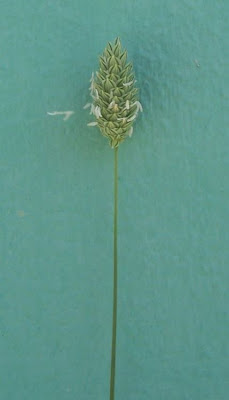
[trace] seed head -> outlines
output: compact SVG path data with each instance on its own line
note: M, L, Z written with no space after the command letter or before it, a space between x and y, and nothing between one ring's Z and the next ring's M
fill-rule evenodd
M120 38L116 38L114 44L109 43L102 54L99 58L99 69L96 74L92 73L89 90L92 98L92 103L87 103L84 108L90 107L90 113L96 117L96 120L88 124L90 126L98 126L102 134L109 139L112 148L118 147L121 142L127 137L131 137L133 130L133 124L138 114L139 110L142 111L142 107L138 99L138 90L135 86L135 80L132 63L127 62L127 52L121 48Z

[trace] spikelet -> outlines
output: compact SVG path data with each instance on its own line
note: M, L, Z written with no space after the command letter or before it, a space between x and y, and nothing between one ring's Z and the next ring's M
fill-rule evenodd
M90 113L96 117L96 120L87 124L90 126L98 126L102 134L109 139L112 148L118 147L121 142L127 137L132 135L133 131L133 124L137 116L139 111L142 111L142 107L138 99L138 90L135 86L135 79L133 71L132 63L127 62L127 52L121 48L120 38L116 38L114 44L109 43L102 54L99 58L99 71L92 75L90 82L90 94L92 98L92 103L87 103L84 108L90 108Z

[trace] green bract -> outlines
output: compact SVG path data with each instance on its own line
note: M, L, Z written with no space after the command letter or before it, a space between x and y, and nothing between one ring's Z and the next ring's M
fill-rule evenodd
M92 75L90 88L90 92L93 102L86 104L84 108L91 108L90 114L93 114L97 119L87 125L92 126L98 125L103 135L109 139L112 148L118 147L121 142L128 136L131 136L133 132L133 123L136 118L139 111L142 111L142 107L138 99L138 90L135 86L135 79L133 71L132 63L127 62L127 51L122 49L119 38L116 38L114 44L109 43L102 54L99 58L99 71Z

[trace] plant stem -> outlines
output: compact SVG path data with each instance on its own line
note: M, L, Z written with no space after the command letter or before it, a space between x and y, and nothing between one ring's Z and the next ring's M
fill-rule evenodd
M117 321L117 264L117 227L118 205L118 146L114 150L114 254L113 287L113 312L112 335L112 339L111 362L110 385L110 400L114 400L115 396L115 377L116 355L116 343Z

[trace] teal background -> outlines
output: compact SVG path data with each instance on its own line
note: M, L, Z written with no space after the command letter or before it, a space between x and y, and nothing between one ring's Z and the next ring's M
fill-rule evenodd
M229 344L228 197L229 193L228 130L228 18L229 4L227 0L192 0L92 1L87 0L51 1L19 0L1 3L1 52L0 67L1 89L1 135L0 158L1 199L0 306L0 399L5 400L108 400L111 335L112 287L113 153L97 129L86 126L91 119L82 106L89 100L88 81L107 42L119 35L134 65L144 111L135 125L133 137L121 145L119 156L119 287L116 400L227 400L229 390ZM74 109L75 113L67 122L60 116L48 116L47 111Z

